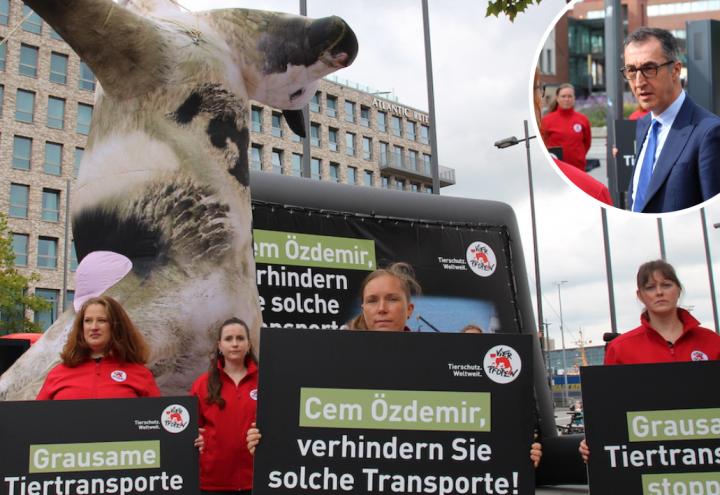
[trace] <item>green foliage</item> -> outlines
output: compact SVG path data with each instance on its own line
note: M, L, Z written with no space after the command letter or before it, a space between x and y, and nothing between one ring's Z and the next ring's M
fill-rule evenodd
M516 15L525 11L527 7L533 4L533 3L540 4L542 0L497 0L493 1L491 0L488 4L486 12L486 17L493 15L498 18L501 13L503 13L508 17L511 22L515 19Z
M27 277L18 272L15 266L15 256L12 244L12 237L8 230L7 218L0 213L0 314L2 314L2 321L0 321L0 334L19 332L40 332L41 328L35 323L26 318L24 308L39 311L51 308L50 302L40 297L27 293L28 284L38 280L39 276L34 273Z
M607 111L605 106L599 105L589 107L578 110L587 117L590 122L591 127L605 127L606 125Z

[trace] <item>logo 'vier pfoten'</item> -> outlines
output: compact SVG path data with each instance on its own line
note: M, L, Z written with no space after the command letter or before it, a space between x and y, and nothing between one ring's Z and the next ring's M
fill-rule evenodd
M487 277L493 274L496 268L496 258L494 253L488 244L480 241L474 241L468 248L466 254L466 258L469 266L474 273L482 277Z
M498 345L492 347L486 354L483 363L485 372L488 378L497 383L504 384L511 382L517 378L521 371L522 365L521 359L517 352L511 347L504 345Z
M190 418L189 412L184 406L177 404L173 404L166 407L161 414L161 424L165 430L171 433L178 433L183 431L188 426Z

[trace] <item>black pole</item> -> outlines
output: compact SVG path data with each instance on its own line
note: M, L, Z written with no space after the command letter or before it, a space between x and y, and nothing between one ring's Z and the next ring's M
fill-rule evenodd
M533 244L536 288L537 308L537 313L538 331L543 332L542 324L544 321L542 307L541 284L539 262L539 255L537 239L537 232L535 208L533 180L531 163L530 146L530 140L528 128L528 121L524 120L524 125L525 141L527 161L528 179L530 200Z
M430 34L428 0L422 0L423 25L424 37L426 80L428 95L429 119L430 119L429 128L430 145L432 150L431 159L432 184L433 194L440 194L439 171L438 146L437 139L435 106L432 64Z
M660 248L661 259L665 262L667 259L665 244L663 224L662 219L658 217L657 220L658 235Z
M310 130L309 105L305 105L302 111L303 115L305 131L305 138L303 138L303 152L301 177L311 178L311 153ZM299 0L299 5L300 15L307 16L307 0Z
M611 329L612 333L617 333L617 320L614 296L614 289L611 254L609 239L609 233L606 209L601 207L601 216L603 236L604 249L606 269L606 274L608 289L608 294L610 311L611 325Z
M720 328L716 295L714 280L714 276L712 268L712 264L707 227L707 222L705 212L705 207L700 208L702 228L704 241L705 252L707 264L710 289L710 297L712 305L715 328L716 332L720 334Z

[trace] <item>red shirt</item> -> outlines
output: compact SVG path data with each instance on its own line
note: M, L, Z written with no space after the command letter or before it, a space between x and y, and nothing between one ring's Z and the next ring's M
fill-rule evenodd
M591 145L591 130L589 120L582 114L572 109L564 110L558 108L556 111L549 113L543 117L541 125L544 143L547 148L561 147L563 151L562 160L585 172L586 162L586 155Z
M720 360L720 335L708 329L699 326L699 322L688 312L683 309L678 309L678 316L683 324L683 334L671 345L655 330L651 327L645 312L641 317L641 326L616 338L609 343L605 355L605 364L635 364L706 360Z
M608 205L613 206L612 200L608 188L603 184L595 179L585 172L579 170L575 167L562 161L555 159L555 162L559 168L572 183L588 195Z
M74 367L69 367L63 364L59 364L50 371L36 399L43 400L105 399L112 398L159 397L160 392L151 373L144 365L140 364L121 362L110 356L106 356L98 360L90 359Z
M227 491L248 490L252 489L253 458L247 447L246 435L251 423L256 420L257 386L258 370L253 360L247 360L247 373L237 386L221 368L220 375L222 384L221 396L225 401L225 407L221 410L217 404L206 404L207 393L208 373L201 375L192 385L191 394L199 398L199 426L205 428L204 437L205 445L200 457L200 486L202 490L215 491Z

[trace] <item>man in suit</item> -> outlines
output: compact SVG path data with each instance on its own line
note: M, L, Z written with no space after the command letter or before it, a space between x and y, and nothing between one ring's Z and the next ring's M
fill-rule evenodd
M659 213L681 210L701 203L720 193L720 118L699 106L683 91L680 79L681 63L678 57L677 42L671 33L662 29L641 27L628 36L625 42L624 57L625 65L621 70L639 104L652 112L638 121L636 136L638 151L633 178L629 185L629 203L632 212Z

